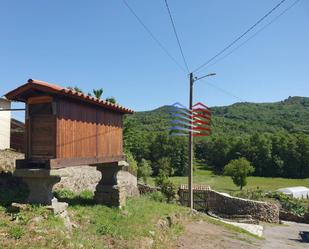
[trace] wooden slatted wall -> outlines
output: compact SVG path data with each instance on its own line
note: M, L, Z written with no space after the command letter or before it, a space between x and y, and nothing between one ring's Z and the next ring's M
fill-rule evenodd
M56 141L57 158L73 158L107 156L118 156L123 154L122 145L122 114L113 112L82 103L62 99L57 101L57 143Z

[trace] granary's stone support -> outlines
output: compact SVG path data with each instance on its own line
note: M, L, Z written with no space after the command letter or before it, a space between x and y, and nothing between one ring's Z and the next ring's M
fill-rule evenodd
M114 206L121 207L125 205L126 199L126 189L123 183L124 182L122 178L123 174L120 173L124 168L128 166L127 162L121 161L119 162L104 164L97 165L97 170L101 171L102 177L101 179L96 187L95 194L94 198L97 203L105 204L110 206Z
M29 189L29 194L27 200L28 203L36 204L51 205L54 197L52 191L54 185L61 179L56 170L38 169L16 169L14 175L21 178L27 185Z

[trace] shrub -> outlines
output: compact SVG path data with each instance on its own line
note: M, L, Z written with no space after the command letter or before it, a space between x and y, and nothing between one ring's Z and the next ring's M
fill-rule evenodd
M243 186L246 186L247 184L247 176L254 172L255 169L254 168L247 159L243 158L238 158L240 159L231 160L224 168L224 175L232 176L231 177L235 185L240 187L240 190L242 190Z
M285 210L293 213L299 215L303 215L307 212L309 211L309 204L308 200L297 199L283 193L277 192L267 192L257 189L259 190L247 190L236 194L237 197L245 198L254 200L267 201L275 200L275 201L280 203L281 207Z
M271 192L266 195L268 198L272 198L278 200L282 206L282 208L287 210L295 214L300 215L304 215L308 210L308 206L300 199L294 198L291 196L287 195L283 193L277 192Z
M175 184L171 181L168 178L166 174L162 171L161 170L158 176L155 180L156 187L157 186L161 188L161 192L166 196L168 202L171 202L175 200L177 196L177 188Z
M142 178L144 183L147 184L147 180L149 176L150 177L152 173L152 170L150 165L148 161L144 159L142 159L140 164L138 165L138 169L137 174L138 178Z
M167 200L165 195L160 191L156 191L154 192L149 194L148 197L152 200L159 202L166 202L166 200Z
M127 163L128 161L129 165L128 171L133 174L136 175L137 175L137 172L138 168L137 163L131 152L127 151L125 152Z

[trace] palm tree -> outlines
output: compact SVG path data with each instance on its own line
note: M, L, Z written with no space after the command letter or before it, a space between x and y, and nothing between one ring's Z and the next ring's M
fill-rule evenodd
M102 88L100 89L96 89L98 90L93 89L93 93L96 98L99 99L100 99L103 93L103 89Z

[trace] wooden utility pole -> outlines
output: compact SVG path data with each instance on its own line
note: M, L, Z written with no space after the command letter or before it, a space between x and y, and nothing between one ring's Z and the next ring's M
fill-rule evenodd
M188 190L189 194L188 205L192 210L193 208L193 138L192 127L190 127L189 138L189 142L188 146L189 152L188 174ZM193 100L193 86L194 82L193 73L190 73L190 85L189 104L189 109L191 112L191 118L190 116L191 121L190 123L192 126L193 122L192 104Z
M188 205L192 210L193 208L193 154L193 147L194 149L193 140L193 112L192 108L193 104L193 88L194 82L202 79L207 77L214 76L217 74L215 73L210 73L204 76L197 78L196 76L194 79L193 73L190 73L189 82L190 87L189 102L189 110L191 115L190 120L191 120L190 125L191 125L189 133L189 139L188 150L189 154L188 167L188 190L189 194Z

